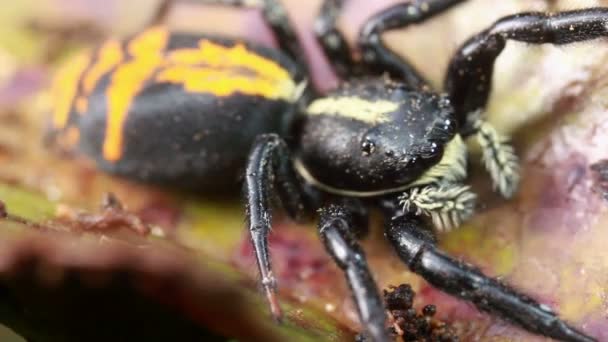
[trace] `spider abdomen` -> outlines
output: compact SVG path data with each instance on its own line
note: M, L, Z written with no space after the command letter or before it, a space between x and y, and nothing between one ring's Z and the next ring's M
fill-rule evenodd
M245 163L247 153L256 136L272 132L280 133L298 95L298 87L294 78L296 66L279 51L229 39L169 32L163 28L153 27L125 41L109 40L92 54L71 65L69 70L58 78L53 128L59 141L93 159L100 168L106 171L141 180L202 188L218 188L236 184ZM76 79L68 83L70 77Z

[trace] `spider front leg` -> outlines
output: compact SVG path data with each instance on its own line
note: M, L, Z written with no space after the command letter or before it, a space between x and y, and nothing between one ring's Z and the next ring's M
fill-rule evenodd
M520 326L529 331L562 341L585 342L595 341L594 339L576 330L563 321L548 307L518 292L495 279L487 277L478 269L461 261L456 260L439 250L436 246L434 236L424 225L420 217L398 211L397 215L386 220L385 234L401 259L414 272L421 276L434 287L452 295L471 302L479 309L499 316Z
M593 8L588 9L550 14L533 12L514 15L502 18L486 30L469 39L454 56L450 62L445 82L445 88L449 95L461 123L461 132L465 135L475 134L482 147L484 163L490 172L496 188L506 197L512 196L519 180L517 159L506 139L498 134L493 127L483 121L480 115L487 103L491 87L494 63L509 39L534 44L549 43L559 45L589 40L608 35L608 8Z
M378 73L388 72L392 76L416 88L428 87L428 82L407 62L386 46L381 37L384 32L392 29L403 28L412 24L417 24L442 13L456 5L464 2L467 0L415 0L410 2L397 4L375 15L365 23L359 35L359 44L364 64L369 68Z
M386 315L383 303L366 261L364 253L356 241L355 233L357 229L362 229L367 227L357 227L352 213L345 205L331 205L320 209L319 233L329 254L344 272L358 310L360 320L365 329L374 341L388 341L388 335L385 327Z
M268 250L268 236L271 226L271 211L270 205L274 190L277 193L282 205L290 216L300 220L312 211L312 202L313 195L304 191L299 182L292 167L292 161L285 142L276 134L266 134L258 137L255 142L249 155L246 171L245 184L245 192L247 207L247 221L263 287L273 315L279 321L282 315L276 296L276 280L272 272Z
M393 28L401 28L413 23L418 23L441 13L455 5L467 0L418 0L405 4L397 4L375 15L366 22L358 38L358 42L363 61L355 60L352 56L346 39L337 27L337 21L344 5L345 0L324 0L315 25L315 33L320 44L335 70L343 78L349 78L364 75L370 71L379 74L387 72L415 88L420 88L428 85L427 81L420 75L416 69L401 57L390 50L384 43L381 38L382 33Z

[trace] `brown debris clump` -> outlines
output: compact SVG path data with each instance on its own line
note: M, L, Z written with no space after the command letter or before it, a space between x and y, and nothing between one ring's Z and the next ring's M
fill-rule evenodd
M84 212L76 211L68 207L60 207L58 211L58 217L71 222L75 222L80 229L87 231L101 231L117 227L125 227L139 234L144 236L150 233L151 229L137 216L127 211L123 206L119 199L109 192L102 201L101 213L93 214Z
M437 319L433 318L437 310L434 305L426 305L419 313L413 306L415 294L410 285L406 284L402 284L398 286L390 286L388 290L384 290L384 298L392 326L389 328L391 333L395 336L397 341L420 341L418 342L437 341L446 342L459 340L455 329L448 324Z

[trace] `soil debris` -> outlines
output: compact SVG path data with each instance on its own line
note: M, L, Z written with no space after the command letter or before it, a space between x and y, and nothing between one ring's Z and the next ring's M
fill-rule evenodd
M413 306L414 298L416 294L408 284L402 284L398 286L390 286L388 290L384 290L384 298L391 323L389 330L395 337L397 341L411 341L422 342L439 341L443 342L460 341L455 329L448 324L434 317L437 311L436 306L431 304L423 307L419 312Z
M79 228L86 231L104 230L111 229L118 227L123 227L133 231L141 235L148 235L151 231L150 227L143 222L138 216L127 211L119 200L114 194L107 193L102 201L101 212L94 214L78 211L68 207L62 206L58 208L57 216L73 222L77 222Z

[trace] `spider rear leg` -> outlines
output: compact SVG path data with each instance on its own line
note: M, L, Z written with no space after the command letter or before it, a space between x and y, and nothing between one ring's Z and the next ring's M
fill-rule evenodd
M151 18L147 21L146 27L156 26L164 23L168 16L171 9L175 2L175 0L160 0L159 4Z
M190 2L195 4L208 5L214 5L238 8L252 8L261 10L263 16L265 21L269 26L273 33L281 50L285 52L289 57L297 63L302 75L306 75L308 70L305 58L304 50L299 42L296 31L287 14L287 12L280 0L162 0L155 13L149 22L149 26L161 24L165 21L170 12L171 7L180 2Z
M360 71L356 71L356 64L351 55L351 51L345 37L337 28L337 20L342 10L344 0L324 0L321 6L314 28L317 39L329 61L332 65L336 73L342 78L346 79L357 75Z
M330 205L320 210L319 233L327 251L338 265L344 272L349 286L352 292L358 311L361 323L373 341L389 341L385 325L386 321L386 315L383 303L366 261L365 256L355 237L356 227L352 213L343 205Z
M312 212L312 199L313 195L302 188L292 167L291 157L284 141L277 134L266 134L258 137L255 142L249 155L246 171L245 184L245 192L247 207L246 217L263 287L274 318L280 320L282 315L276 296L276 280L272 272L268 249L268 236L271 226L271 202L275 191L288 215L297 219L303 219L307 213Z
M244 0L160 0L158 5L153 15L149 21L147 26L151 26L160 25L164 23L169 15L172 8L175 4L180 2L184 3L188 3L208 5L213 5L228 6L238 8L245 8L253 6L250 1Z
M280 49L288 54L290 58L294 60L298 65L303 75L307 75L309 70L308 70L305 51L299 41L297 33L294 26L288 17L286 9L280 0L260 0L262 6L261 9L265 20L272 30L279 45Z
M518 292L495 279L487 277L477 268L461 261L456 260L441 251L436 247L434 238L424 226L420 218L410 214L400 214L386 221L385 234L401 259L414 272L421 276L434 287L452 295L473 303L478 309L496 315L516 324L529 331L562 341L583 342L595 341L596 340L576 330L563 321L548 307Z
M608 35L608 8L592 8L582 10L570 11L552 14L533 12L523 13L505 17L499 20L490 27L468 40L451 59L445 81L445 86L460 122L462 135L475 135L482 146L484 162L491 174L496 188L506 197L512 195L519 180L518 163L512 149L504 137L500 137L492 127L479 118L479 113L483 112L488 100L491 88L494 64L496 59L505 47L508 39L535 44L549 43L559 45L590 40Z

